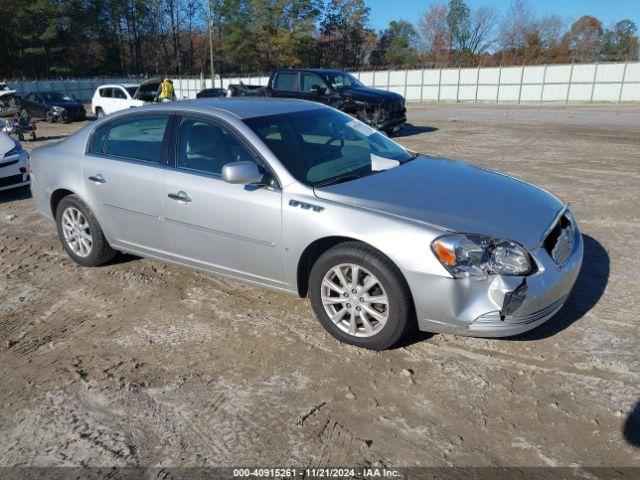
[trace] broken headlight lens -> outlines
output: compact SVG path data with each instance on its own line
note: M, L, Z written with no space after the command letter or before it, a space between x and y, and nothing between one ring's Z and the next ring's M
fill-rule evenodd
M489 236L472 234L455 234L440 237L434 240L431 246L434 253L440 261L454 277L459 278L474 276L501 275L514 276L521 276L529 274L532 270L530 256L522 246L512 241Z

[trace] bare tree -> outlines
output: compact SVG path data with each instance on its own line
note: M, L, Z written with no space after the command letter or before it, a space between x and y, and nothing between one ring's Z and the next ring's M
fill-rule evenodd
M422 37L423 45L423 52L426 59L435 65L440 66L448 66L449 60L449 53L451 46L451 41L447 21L447 7L443 4L432 4L427 12L423 14L419 21L419 30Z
M470 19L469 37L468 44L468 49L472 56L475 57L487 53L496 42L496 34L495 29L499 16L496 10L492 7L482 7L472 12Z
M526 43L527 36L534 32L536 25L535 15L532 7L528 0L513 0L505 14L500 25L499 44L502 49L516 52L524 47Z

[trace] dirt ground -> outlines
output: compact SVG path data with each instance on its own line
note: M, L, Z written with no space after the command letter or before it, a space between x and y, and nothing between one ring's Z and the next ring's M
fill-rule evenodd
M376 353L342 345L323 331L306 301L147 260L123 256L111 265L93 269L77 267L62 251L54 227L36 213L28 190L0 193L0 466L284 466L640 466L640 295L640 106L527 106L425 105L409 107L410 123L397 140L412 149L483 165L543 186L571 204L585 237L584 267L568 304L556 317L538 329L513 339L481 339L427 334L415 336L398 349ZM82 125L40 125L41 141L23 143L27 149L60 139Z

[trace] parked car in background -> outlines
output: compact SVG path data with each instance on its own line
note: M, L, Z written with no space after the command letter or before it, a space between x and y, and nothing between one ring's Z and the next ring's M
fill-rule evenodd
M202 90L196 94L196 98L205 98L226 97L227 95L227 89L221 88L208 88L203 90Z
M130 108L143 106L154 101L161 80L157 79L152 79L139 84L106 84L98 87L94 93L91 102L91 109L94 114L99 117L118 111Z
M85 120L86 116L86 112L83 104L71 95L63 92L36 92L28 94L21 99L20 106L23 116L29 119L38 118L42 118L50 123L55 121L61 123Z
M0 117L6 117L15 115L19 110L20 99L21 97L16 91L9 88L6 83L0 83Z
M29 155L23 148L20 142L4 133L0 131L0 191L24 186L29 184Z
M91 110L98 117L132 107L142 106L146 102L134 98L140 84L108 84L98 87L95 91L91 101Z
M405 97L393 92L367 87L352 75L343 71L327 69L285 69L271 71L267 87L250 87L242 84L228 86L235 96L267 96L281 98L298 98L325 104L343 111L355 117L374 128L390 134L397 133L406 122Z
M392 347L413 325L425 331L489 337L514 335L537 327L557 313L568 298L582 264L583 244L577 224L565 204L544 190L511 177L463 163L414 153L349 115L313 102L278 99L230 99L180 101L114 114L52 146L41 147L32 152L32 191L38 210L56 222L61 243L72 259L83 266L101 265L111 259L117 250L163 260L309 298L314 312L326 330L341 341L372 349Z

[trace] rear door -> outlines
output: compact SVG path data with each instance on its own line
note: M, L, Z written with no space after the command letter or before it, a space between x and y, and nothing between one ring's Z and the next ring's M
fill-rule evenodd
M84 159L83 172L86 196L108 238L114 245L143 254L165 255L167 244L161 219L163 210L162 179L167 160L165 154L171 116L167 114L155 113L130 115L110 122L94 132L89 150Z
M100 94L100 106L105 114L108 114L112 112L113 88L109 87L104 87L99 90Z
M282 286L281 189L275 187L231 184L224 182L221 177L222 168L225 164L237 161L253 161L261 165L257 154L227 125L211 117L183 116L178 126L173 167L166 170L164 184L165 222L171 247L171 253L182 262L201 268L259 283L274 286Z
M117 86L112 89L111 108L110 112L113 112L125 109L129 107L129 103L127 95L124 89Z

